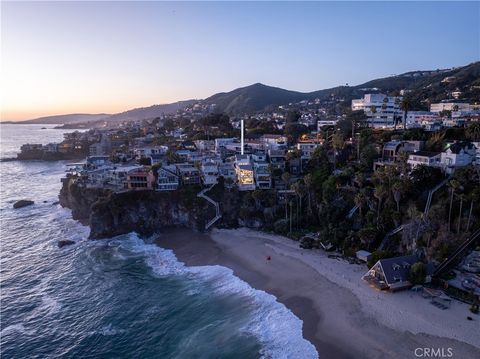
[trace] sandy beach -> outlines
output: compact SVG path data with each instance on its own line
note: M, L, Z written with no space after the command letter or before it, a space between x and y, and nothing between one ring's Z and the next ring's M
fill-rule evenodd
M172 249L179 260L190 266L221 265L232 269L237 276L255 288L272 294L303 321L303 333L305 338L316 346L320 358L415 358L424 352L421 348L443 348L446 357L450 347L454 358L480 358L480 317L473 315L474 321L465 320L470 314L467 305L454 300L449 310L440 310L419 295L408 291L393 293L375 290L362 281L361 277L367 270L365 265L353 265L341 259L328 258L324 251L300 249L297 243L286 238L245 229L232 230L214 230L210 235L181 230L170 231L161 235L158 244L164 248Z

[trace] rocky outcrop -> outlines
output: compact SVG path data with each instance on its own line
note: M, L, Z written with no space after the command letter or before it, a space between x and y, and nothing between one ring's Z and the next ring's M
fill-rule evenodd
M203 230L206 220L212 216L212 208L203 200L196 197L197 188L192 187L182 190L167 192L145 191L133 191L117 193L107 190L87 188L78 183L74 178L64 179L59 198L61 206L70 208L74 219L78 220L91 227L90 238L95 239L115 236L133 231L142 234L148 235L167 227L184 227L199 230Z
M151 190L137 191L128 191L116 193L110 190L86 187L73 176L62 180L63 184L59 197L60 205L71 209L73 218L91 227L90 238L94 239L110 237L135 231L140 234L149 235L168 227L183 227L198 230L204 230L206 223L216 216L215 208L206 200L197 196L201 188L197 186L184 186L175 191L165 191L159 192ZM255 204L251 194L233 189L227 190L220 183L208 193L220 206L222 216L214 225L223 228L235 228L239 226L244 226L254 228L262 228L266 222L265 210L260 203Z
M13 204L13 208L17 209L20 208L32 205L34 204L34 201L28 200L19 200Z
M75 241L69 240L60 240L57 244L59 248L63 248L62 247L71 245L75 244Z
M71 177L62 179L63 184L59 196L59 204L63 207L71 208L73 219L80 221L84 225L90 225L91 208L94 203L110 195L111 191L109 190L93 188L87 188L79 184L75 177Z

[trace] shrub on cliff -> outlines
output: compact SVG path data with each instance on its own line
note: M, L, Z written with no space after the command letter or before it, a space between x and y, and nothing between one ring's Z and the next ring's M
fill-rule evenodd
M289 221L285 219L280 219L274 222L274 231L279 234L287 234L289 230Z

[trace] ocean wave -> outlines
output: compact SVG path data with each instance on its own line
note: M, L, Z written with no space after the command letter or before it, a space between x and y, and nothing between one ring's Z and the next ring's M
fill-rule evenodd
M40 311L46 311L48 315L52 315L60 311L62 307L61 303L57 300L49 295L45 295L43 296L42 297L42 303L38 309Z
M119 334L125 333L127 331L123 329L115 329L111 323L107 325L102 327L98 330L93 331L88 334L93 335L99 334L103 336L113 336Z
M295 358L318 358L318 354L314 346L308 341L303 338L302 331L303 322L281 303L277 301L276 297L263 291L254 289L247 283L234 275L231 269L217 265L211 266L204 266L188 267L177 259L173 251L162 248L154 244L145 243L136 233L129 233L126 238L115 242L125 249L134 253L143 255L146 263L157 276L182 275L194 276L197 280L206 281L213 283L215 292L220 295L237 295L249 298L253 304L254 312L251 320L243 329L246 334L254 334L264 346L261 353L266 358L276 358L280 359Z
M0 337L7 336L7 335L16 333L19 334L23 334L30 335L34 333L34 331L30 330L26 330L23 324L14 324L8 326L1 330L0 335Z

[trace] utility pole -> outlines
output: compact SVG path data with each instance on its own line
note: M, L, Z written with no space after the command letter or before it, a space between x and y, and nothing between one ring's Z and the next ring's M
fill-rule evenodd
M244 121L242 118L241 123L241 155L244 155Z

